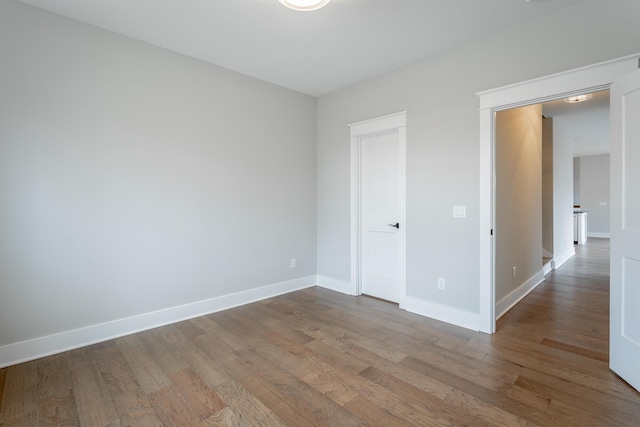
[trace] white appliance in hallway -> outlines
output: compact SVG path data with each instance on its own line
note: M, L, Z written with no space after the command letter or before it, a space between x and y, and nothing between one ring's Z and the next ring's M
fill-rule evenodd
M573 218L573 234L574 244L582 244L586 243L587 239L587 211L574 211Z

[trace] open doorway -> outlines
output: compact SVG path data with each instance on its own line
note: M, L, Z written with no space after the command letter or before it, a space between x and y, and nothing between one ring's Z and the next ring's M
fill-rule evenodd
M480 227L491 231L485 235L481 231L480 246L480 330L489 333L495 332L495 298L493 276L494 243L493 234L493 183L494 165L492 161L495 112L519 106L530 105L573 95L610 89L611 111L611 211L610 273L610 368L636 388L640 390L640 377L636 362L640 356L640 316L635 308L640 301L639 283L640 275L640 197L635 188L639 178L640 151L637 146L640 141L640 128L636 119L640 113L640 73L637 55L626 57L478 94L480 99Z
M574 102L575 97L560 99L496 112L495 124L494 169L494 220L495 228L494 253L495 311L497 320L541 283L552 269L558 268L574 255L574 243L586 244L586 237L577 241L575 217L579 217L590 237L609 238L609 153L610 149L609 90L589 93L584 102ZM577 205L581 181L583 186L584 206ZM575 173L574 164L584 164L583 173ZM586 218L590 209L594 220L587 226Z
M573 95L589 92L595 92L609 89L613 83L632 73L637 69L638 61L637 54L589 66L478 93L480 100L479 116L480 120L479 217L480 234L479 245L480 287L479 321L478 326L480 331L494 334L496 323L493 262L494 256L494 220L493 216L494 202L493 174L494 176L493 148L495 116L496 112L516 107L546 102ZM614 208L614 193L612 192L611 208ZM613 181L611 188L618 188ZM611 174L614 176L614 167ZM612 118L614 112L612 106Z

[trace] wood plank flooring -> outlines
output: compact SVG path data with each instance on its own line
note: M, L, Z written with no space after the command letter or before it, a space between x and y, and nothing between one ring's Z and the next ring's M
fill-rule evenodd
M558 426L640 426L640 395L608 369L608 240L592 240L578 247L578 254L559 270L549 274L546 281L498 322L498 332L491 337L400 311L396 305L368 297L349 297L317 287L0 370L0 426L439 426L443 425Z

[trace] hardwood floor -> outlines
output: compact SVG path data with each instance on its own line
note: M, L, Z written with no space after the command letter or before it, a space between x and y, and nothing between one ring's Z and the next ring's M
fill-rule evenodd
M356 426L502 425L507 426L640 426L640 395L608 369L608 240L592 240L578 248L578 254L559 270L549 274L546 281L498 322L498 332L491 337L400 311L396 305L368 297L349 297L317 287L0 370L0 425L5 426Z

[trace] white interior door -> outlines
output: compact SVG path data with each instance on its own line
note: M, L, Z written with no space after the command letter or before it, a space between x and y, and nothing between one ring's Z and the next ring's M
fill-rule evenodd
M610 351L610 368L635 388L640 389L640 188L640 71L639 70L611 85L611 260Z
M362 283L362 293L395 302L399 302L400 227L405 227L399 221L399 155L398 130L380 135L362 137L361 141L362 201Z

